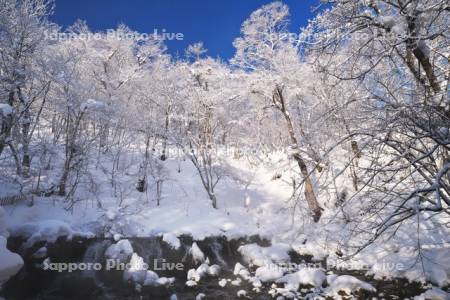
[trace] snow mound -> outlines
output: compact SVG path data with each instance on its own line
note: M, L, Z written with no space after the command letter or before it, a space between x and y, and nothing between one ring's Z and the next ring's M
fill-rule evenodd
M25 247L30 247L34 244L38 242L44 241L49 242L54 242L60 237L65 236L69 239L76 237L81 237L92 238L94 234L87 232L81 232L73 230L68 224L62 221L58 220L46 220L44 221L27 223L9 228L9 231L12 236L21 236L27 239L27 240L24 244Z
M116 244L113 244L107 248L106 253L105 251L105 256L107 259L111 259L119 261L120 263L124 263L128 262L133 253L133 249L131 243L126 239L118 241Z
M300 285L310 285L314 287L321 287L327 277L323 271L319 269L315 268L304 268L294 273L288 274L277 280L277 283L285 283L285 288L295 291L299 289Z
M360 280L355 277L348 275L342 275L335 278L331 279L330 286L326 290L326 294L330 296L338 296L339 291L343 291L347 294L350 295L353 291L364 290L371 292L376 292L376 289L370 284Z
M266 265L274 263L283 263L291 261L288 252L292 249L286 244L275 244L271 246L267 247L262 247L256 244L248 244L239 247L238 250L248 264L252 264L260 267Z
M257 269L255 273L255 277L259 279L260 281L265 282L278 280L279 278L283 276L284 273L282 269L278 267L264 266L262 266Z
M22 258L17 254L10 251L6 247L7 242L6 237L0 236L0 287L5 282L12 276L16 274L22 267L24 263Z
M420 295L415 297L414 296L414 300L450 300L450 294L438 288L434 287L431 289L426 291Z

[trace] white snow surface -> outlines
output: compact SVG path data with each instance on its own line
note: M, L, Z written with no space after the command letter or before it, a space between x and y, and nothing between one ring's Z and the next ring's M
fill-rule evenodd
M450 294L446 292L441 289L434 287L431 289L426 291L420 295L415 297L414 296L414 300L450 300Z
M350 295L353 291L364 290L371 292L376 292L376 289L370 284L360 280L355 277L348 275L342 275L335 278L330 282L329 281L330 286L325 290L326 294L332 297L336 296L337 298L339 295L339 291L343 291L347 294Z
M22 267L24 263L22 258L17 254L10 251L6 248L7 241L4 236L0 236L0 288L3 283L7 281L10 277L16 274Z
M24 223L23 225L19 225L8 228L9 233L13 236L21 236L26 238L27 240L24 245L28 248L37 242L43 241L50 242L54 242L60 237L65 236L70 239L76 236L83 237L93 237L94 235L90 232L86 232L76 231L71 228L68 224L62 221L58 220L44 220L46 221Z
M124 240L120 240L116 243L108 247L105 253L105 257L108 259L111 259L119 261L121 263L127 263L132 255L133 253L133 249L131 243L126 239L122 239Z
M24 234L28 241L28 245L40 240L54 241L59 236L81 234L92 231L103 235L102 228L110 228L105 237L137 237L162 236L164 241L177 248L180 235L191 235L196 242L210 236L224 236L230 239L245 236L258 235L271 241L273 246L265 247L245 245L239 249L246 262L259 266L287 261L289 248L301 253L313 255L315 259L339 260L335 253L340 249L340 242L348 240L352 229L333 221L334 215L328 215L326 210L318 226L312 226L300 211L293 222L292 210L284 209L293 189L288 179L292 175L287 170L286 153L274 153L262 164L251 164L245 159L224 158L228 164L228 171L243 180L251 180L248 186L231 178L226 178L217 185L216 193L219 209L212 208L195 169L187 159L173 157L163 162L172 180L165 182L161 204L157 206L151 195L137 192L134 185L138 162L131 168L130 175L126 174L117 179L124 190L123 207L117 209L117 197L113 195L110 181L102 169L111 167L111 160L100 160L101 168L92 167L89 171L97 181L97 191L95 197L88 191L80 187L78 197L87 200L77 202L71 213L64 208L66 204L57 197L35 197L35 205L30 207L21 203L13 207L4 207L5 211L0 218L14 234ZM449 283L450 265L450 231L437 232L423 238L425 274L417 260L417 252L413 251L417 243L410 236L416 232L416 224L406 224L397 233L396 237L389 241L379 240L349 261L367 265L369 272L377 278L405 277L411 281L429 281L441 287ZM123 165L141 161L142 153L137 151L123 154ZM399 263L403 263L404 269L383 268L383 263ZM252 200L248 207L244 207L247 194ZM100 199L103 207L98 207L93 199ZM282 174L282 178L273 180L274 173ZM400 252L391 247L396 245L403 245ZM427 222L422 222L423 230L427 230ZM203 259L200 253L197 258L200 265ZM441 247L432 247L438 240Z
M315 268L303 268L298 271L293 273L287 274L280 278L275 282L280 283L285 283L285 288L293 291L297 291L301 285L309 285L315 287L319 287L319 289L327 278L325 274L322 270Z

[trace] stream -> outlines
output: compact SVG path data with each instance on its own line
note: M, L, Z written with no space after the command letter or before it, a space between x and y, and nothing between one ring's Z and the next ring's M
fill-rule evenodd
M141 290L137 291L134 285L123 280L123 271L102 269L98 270L78 270L71 272L60 272L43 269L43 261L48 256L53 263L64 262L73 262L97 263L105 265L105 251L114 241L110 239L84 239L76 238L69 240L62 237L53 243L40 242L29 248L23 248L24 239L17 237L9 237L7 246L10 250L18 253L23 257L25 264L21 271L4 284L3 289L0 293L6 300L25 299L146 299L152 300L170 299L171 295L176 294L178 300L195 299L198 294L202 293L206 295L205 299L238 299L237 294L239 290L246 290L246 299L275 299L268 293L272 283L264 283L259 293L253 292L253 286L245 280L238 286L228 284L222 288L218 283L220 278L237 279L232 270L237 262L244 264L243 260L238 250L239 246L250 243L256 243L261 246L269 246L270 242L257 236L228 240L224 237L213 237L197 242L198 246L209 259L211 264L217 264L221 266L221 271L218 277L207 276L201 279L197 286L189 287L185 285L188 270L197 266L188 255L189 250L193 242L192 237L182 235L180 248L176 250L172 248L159 237L137 238L128 238L134 251L150 265L163 262L183 262L183 270L161 270L161 263L157 272L160 277L175 277L175 282L169 286L143 286ZM345 272L333 270L335 274L341 275L345 274L354 276L373 285L377 290L377 294L366 294L362 293L355 295L356 299L371 299L375 296L379 299L411 299L416 295L421 294L424 290L419 283L409 283L405 280L381 281L366 276L362 273L351 271ZM290 256L293 263L311 262L311 257L298 255L292 252ZM48 249L46 255L40 256L32 255L39 249L44 246ZM302 297L308 298L308 288L302 289Z

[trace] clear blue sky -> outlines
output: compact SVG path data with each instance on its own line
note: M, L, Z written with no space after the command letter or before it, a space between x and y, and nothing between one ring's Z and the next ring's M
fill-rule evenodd
M65 28L78 19L86 20L89 27L94 31L116 28L118 24L123 23L138 32L153 33L156 28L160 33L163 28L168 32L181 32L184 36L183 41L166 41L169 53L183 55L186 46L194 42L203 41L209 55L215 57L219 56L226 60L233 56L234 52L232 41L239 35L240 26L250 13L264 4L272 2L264 0L121 0L56 0L55 14L50 19ZM299 28L306 25L308 19L312 18L311 7L316 6L319 0L287 0L283 1L289 6L291 14L291 32L298 32Z

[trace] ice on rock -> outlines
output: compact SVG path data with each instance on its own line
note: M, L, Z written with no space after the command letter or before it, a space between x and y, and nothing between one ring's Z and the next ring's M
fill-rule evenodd
M108 259L118 260L119 262L124 263L128 262L133 253L133 249L131 243L126 239L122 240L120 240L116 243L108 247L105 253L105 257Z
M284 272L280 269L282 268L266 266L261 266L263 267L260 267L256 270L255 275L259 280L263 282L274 281L278 279L283 276Z

